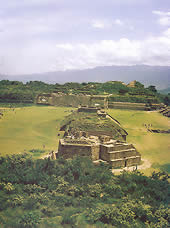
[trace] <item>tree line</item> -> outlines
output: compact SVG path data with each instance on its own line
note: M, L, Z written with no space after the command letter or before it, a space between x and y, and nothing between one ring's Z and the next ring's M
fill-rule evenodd
M111 94L113 95L109 98L114 101L134 102L141 103L150 103L148 102L157 103L163 102L168 106L170 103L170 95L163 95L158 93L154 85L152 85L146 88L140 82L136 82L135 87L128 87L120 82L112 82L99 83L95 82L81 83L69 82L62 85L57 83L55 84L50 84L39 81L32 81L24 83L19 81L0 80L0 102L17 103L35 103L37 95L44 93L50 93L55 92L53 93L75 94L98 95L107 95Z

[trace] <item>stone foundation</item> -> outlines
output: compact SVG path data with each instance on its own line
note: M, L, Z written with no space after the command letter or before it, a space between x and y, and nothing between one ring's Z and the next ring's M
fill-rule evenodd
M72 158L76 155L85 156L91 157L92 161L100 160L99 159L107 162L111 164L113 168L122 167L134 166L140 164L141 159L141 155L140 155L132 144L122 143L124 142L118 142L115 140L103 137L98 138L94 137L94 139L92 138L85 138L84 140L78 139L73 139L75 140L69 139L70 140L62 139L60 140L59 145L58 156L62 156L66 159L68 158ZM100 138L103 139L103 138L108 140L101 140L100 142Z
M99 152L100 148L98 144L94 145L89 143L85 143L85 142L76 140L72 141L66 141L63 139L62 138L59 142L58 156L61 156L66 159L68 158L72 158L77 155L83 156L87 156L91 158L94 161L99 159Z

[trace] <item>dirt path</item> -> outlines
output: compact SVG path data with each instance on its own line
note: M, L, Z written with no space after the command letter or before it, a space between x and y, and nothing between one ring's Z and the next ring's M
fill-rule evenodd
M146 159L142 159L143 163L143 164L137 166L137 170L141 170L146 169L151 167L151 165L150 161ZM136 166L131 166L133 167L127 167L120 169L112 169L112 173L119 173L123 171L132 171L136 170Z

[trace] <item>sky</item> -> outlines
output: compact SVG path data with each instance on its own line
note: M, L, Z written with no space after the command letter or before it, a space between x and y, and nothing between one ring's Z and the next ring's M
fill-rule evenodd
M93 68L99 66L126 65L138 65L143 64L161 66L170 66L170 0L6 0L2 0L0 6L0 74L27 74L78 69L82 69Z

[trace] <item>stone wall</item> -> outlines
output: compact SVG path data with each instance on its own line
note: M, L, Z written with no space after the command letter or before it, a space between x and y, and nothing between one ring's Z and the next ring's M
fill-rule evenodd
M48 93L44 94L41 94L36 97L36 102L37 104L48 105L52 105L52 98L51 94L46 94Z
M78 108L78 112L82 112L91 113L98 113L96 112L100 109L93 107L80 107L82 108Z
M73 107L77 107L81 105L89 105L90 103L90 96L82 95L71 95L61 94L53 93L52 96L52 104L56 106L65 106L69 107L69 106Z
M92 159L93 161L98 160L99 160L100 149L100 145L98 144L96 144L92 146L91 149L91 153Z
M111 161L110 162L110 163L113 168L124 167L125 167L125 160L123 159L119 159Z
M131 144L123 143L118 144L116 143L117 144L112 145L114 144L108 144L108 145L106 144L102 144L101 147L101 151L104 152L108 152L106 153L113 151L117 151L129 149L133 148L135 147Z
M80 95L68 94L52 93L50 94L41 94L37 96L36 101L37 104L45 104L52 105L56 106L77 107L81 105L86 106L93 106L98 105L102 108L109 108L122 109L141 110L146 110L149 108L158 109L162 106L159 104L152 104L151 107L146 107L148 106L144 103L140 103L120 102L116 102L108 101L109 97L110 96L95 96L79 94Z
M140 156L134 156L136 157L131 157L124 159L120 159L112 160L109 162L112 166L114 168L122 167L126 167L135 166L140 164L141 158Z
M100 147L100 159L104 160L110 163L111 164L113 168L119 167L132 166L139 164L141 160L141 155L136 151L135 147L131 144L120 143L118 144L114 144L105 145L103 143Z
M123 158L127 158L132 156L136 156L136 150L134 149L127 149L129 150L124 150L111 152L107 153L109 154L109 160L118 159Z
M97 104L101 107L105 108L106 96L95 96L79 94L80 95L68 94L52 93L50 94L41 94L37 96L36 103L39 104L47 104L57 106L77 107L81 105L86 106L94 106Z
M69 158L73 158L75 155L86 156L90 157L93 161L98 160L99 158L99 152L100 148L98 144L81 144L73 142L67 143L63 140L65 139L61 139L59 142L58 156L61 156L65 158L65 159Z
M127 167L136 165L140 164L141 158L141 156L133 156L135 157L130 157L126 159L126 165Z
M132 144L122 143L118 143L114 140L107 141L106 144L102 144L99 142L93 143L87 140L82 142L82 141L77 139L71 140L60 139L59 145L58 156L62 156L66 159L71 158L76 155L84 156L88 156L89 157L94 161L101 159L101 160L106 161L111 164L113 168L138 165L139 164L141 160L141 156L136 150ZM114 142L109 144L108 145L109 142Z
M146 108L146 104L142 103L138 103L122 102L109 102L108 107L108 108L123 109L138 110L145 110Z

